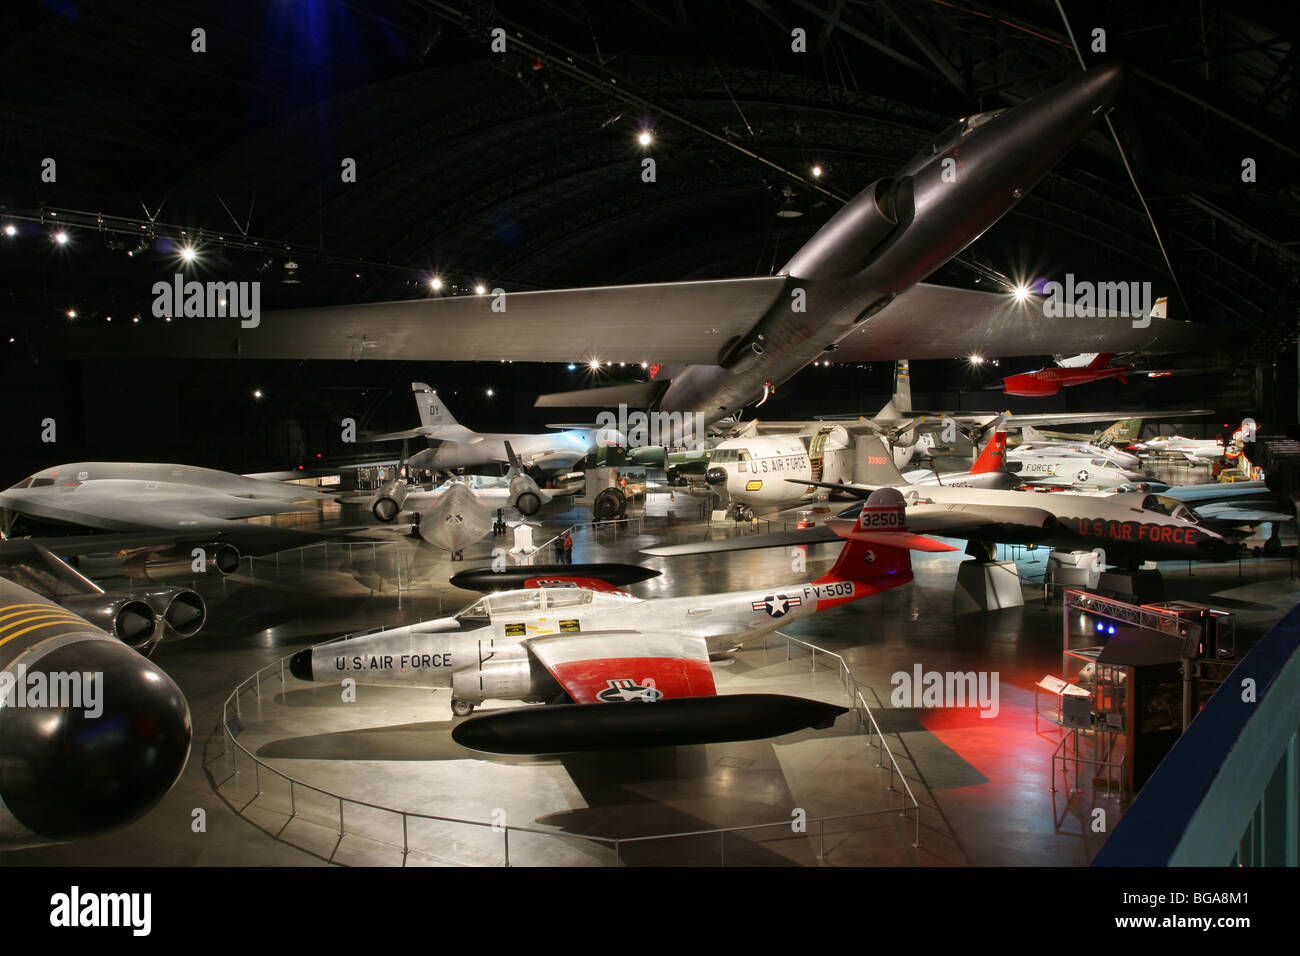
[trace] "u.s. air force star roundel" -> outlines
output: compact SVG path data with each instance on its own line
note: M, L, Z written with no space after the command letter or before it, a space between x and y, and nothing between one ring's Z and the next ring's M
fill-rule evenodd
M791 608L801 605L801 597L789 597L783 594L768 595L761 600L752 602L753 610L761 610L774 618L783 617Z
M1076 480L1079 482L1085 482L1090 478L1088 470L1082 470L1076 474Z

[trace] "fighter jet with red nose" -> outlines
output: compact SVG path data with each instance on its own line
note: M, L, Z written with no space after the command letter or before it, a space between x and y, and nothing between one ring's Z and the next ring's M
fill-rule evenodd
M581 565L548 568L521 588L488 594L454 616L327 643L294 654L289 669L300 680L450 688L452 713L464 717L485 700L551 701L548 706L487 712L455 726L452 739L470 749L495 753L548 753L658 745L680 745L752 739L830 725L845 708L819 701L765 694L717 695L709 660L809 615L909 583L912 579L910 551L953 551L954 547L910 533L905 525L903 496L891 488L872 494L856 519L828 523L844 543L831 571L814 581L676 598L642 599L593 576Z

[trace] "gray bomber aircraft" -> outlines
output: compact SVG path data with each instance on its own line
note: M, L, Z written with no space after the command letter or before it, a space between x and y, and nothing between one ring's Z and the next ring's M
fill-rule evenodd
M321 504L333 498L305 487L188 465L127 462L79 462L53 466L33 474L0 493L5 533L10 535L18 521L36 527L73 527L119 533L100 537L89 535L51 545L61 555L117 550L144 564L159 558L181 560L189 565L193 549L203 549L206 566L228 575L238 569L241 553L263 554L308 544L327 536L325 532L251 524L240 519L289 513L317 513Z
M176 335L175 328L131 323L46 333L37 348L62 357L103 356L279 359L572 362L579 359L654 364L652 381L542 397L540 405L595 407L654 405L665 413L702 413L707 423L740 412L829 350L842 362L962 357L976 352L1009 356L1150 350L1201 346L1195 327L1155 316L1137 328L1129 316L1103 314L1082 323L1047 319L1038 299L921 284L924 279L976 240L1062 159L1110 107L1122 82L1122 67L1109 65L1078 74L1014 107L970 116L951 125L895 173L870 184L836 213L774 276L479 295L268 312L257 328L241 328L239 318L203 318Z

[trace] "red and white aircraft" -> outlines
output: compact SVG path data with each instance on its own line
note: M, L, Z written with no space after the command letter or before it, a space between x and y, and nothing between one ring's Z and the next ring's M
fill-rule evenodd
M892 488L874 492L856 520L834 520L827 523L846 542L830 572L808 583L678 598L640 599L600 579L591 578L581 565L527 581L525 588L489 594L454 616L306 648L291 659L291 671L297 679L451 688L453 714L464 716L485 700L551 701L550 706L487 712L456 726L452 738L468 748L495 753L552 753L619 747L686 744L751 739L830 725L845 709L818 701L767 694L717 695L709 660L800 618L911 582L910 551L953 551L952 546L907 532L902 494ZM653 707L605 707L634 701L655 703Z

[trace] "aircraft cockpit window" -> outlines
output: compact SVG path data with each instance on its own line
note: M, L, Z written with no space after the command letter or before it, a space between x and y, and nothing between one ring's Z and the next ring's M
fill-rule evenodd
M489 597L489 606L493 617L504 614L515 614L535 612L541 610L543 597L541 589L535 588L523 591L507 592Z
M54 478L43 476L35 476L31 479L29 487L33 488L53 486L55 482Z
M455 615L456 619L462 621L485 621L489 620L486 599L481 599L476 602Z
M710 464L722 464L735 462L739 460L739 449L715 449L710 457Z
M546 603L548 608L565 608L591 604L593 596L591 591L577 588L548 588L546 592Z
M963 138L971 132L988 122L1005 111L1000 109L973 115L964 121L961 134Z
M1197 516L1185 505L1180 504L1177 508L1175 508L1172 514L1174 518L1192 523L1199 523Z
M1163 515L1172 516L1181 509L1187 511L1183 503L1163 495L1149 494L1144 498L1142 506L1144 510L1152 511ZM1195 520L1189 516L1187 520Z
M29 475L29 477L21 480L11 486L8 490L18 490L25 489L29 487L33 479Z

